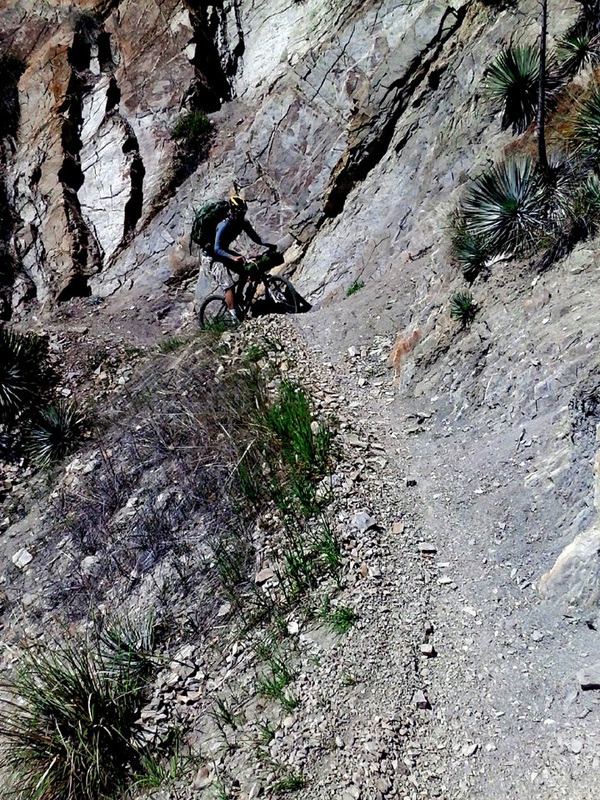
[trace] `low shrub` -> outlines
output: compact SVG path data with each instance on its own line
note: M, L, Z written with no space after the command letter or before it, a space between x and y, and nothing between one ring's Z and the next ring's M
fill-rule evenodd
M458 214L452 222L451 227L451 255L461 270L466 280L473 281L484 270L491 255L490 247L486 245L485 238L470 232L462 215Z
M557 42L557 56L560 69L565 78L571 78L586 67L593 67L597 65L600 59L600 41L597 36L592 33L589 26L584 20L580 20Z
M580 103L577 109L574 126L574 139L575 143L584 156L590 160L593 167L598 168L600 159L600 84L595 83L591 91Z

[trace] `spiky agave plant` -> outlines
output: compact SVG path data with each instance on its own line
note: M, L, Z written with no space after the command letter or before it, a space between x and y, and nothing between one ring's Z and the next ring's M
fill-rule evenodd
M534 119L538 103L538 88L540 68L539 48L527 45L511 45L503 50L492 63L488 70L484 85L487 95L503 109L502 129L512 128L513 133L522 133Z
M451 223L451 238L450 253L452 258L460 268L466 280L473 281L485 268L491 255L483 237L473 234L467 229L464 218L457 213Z
M596 66L600 60L600 39L598 35L594 35L585 21L580 21L568 31L557 43L557 56L561 72L567 77L571 77L575 75L582 69L589 66Z
M25 449L32 461L40 467L46 467L67 455L75 446L81 434L84 422L83 415L74 404L66 401L60 401L44 410L40 411L28 428L25 443Z
M44 387L44 367L45 345L42 339L32 334L22 334L4 327L0 327L0 422L7 422L16 418L31 405Z
M595 83L591 91L581 102L577 110L574 128L574 140L584 154L592 159L596 168L600 152L600 84Z
M460 322L463 328L468 327L472 322L475 316L477 310L477 306L470 291L455 291L450 300L450 316Z
M461 203L460 211L465 221L466 230L473 236L479 237L490 254L499 255L504 253L522 254L534 247L536 240L543 231L548 214L545 188L535 164L529 156L508 159L495 165L480 175L469 188Z

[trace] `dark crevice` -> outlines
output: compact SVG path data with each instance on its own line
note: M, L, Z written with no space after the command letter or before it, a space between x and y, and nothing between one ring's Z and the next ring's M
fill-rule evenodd
M438 86L444 70L440 67L431 69L446 41L461 26L466 14L466 8L457 11L448 7L440 24L437 36L428 44L427 53L421 53L413 60L403 78L390 86L388 94L393 93L392 109L385 123L380 128L371 120L368 124L362 123L356 131L358 142L349 147L333 174L332 185L324 207L325 218L334 218L342 212L348 195L358 183L362 182L388 151L399 119L411 102L415 102L415 95L426 77L431 90L435 90ZM369 140L368 133L371 129L375 131L375 137ZM365 137L360 137L363 130L368 132ZM416 101L417 106L421 98L417 96Z
M61 291L57 296L57 302L64 302L77 297L87 297L91 296L91 289L87 283L87 279L84 275L76 274L71 279L69 282Z
M20 108L18 92L18 84L25 67L24 61L11 53L0 51L0 320L7 321L12 317L12 299L15 277L20 268L19 259L13 245L13 234L17 219L8 186L6 167L8 152L14 151L14 139L18 133L20 118Z
M201 0L185 0L194 33L192 41L196 46L193 63L195 70L195 82L190 94L190 101L196 107L206 112L213 112L220 109L222 102L232 99L232 89L230 78L236 74L240 58L244 51L243 33L239 13L239 0L233 0L238 42L234 47L230 48L227 26L227 16L224 8L225 4L224 0L217 0L211 6Z
M107 90L105 114L108 114L119 105L121 97L121 91L117 83L116 79L113 74L110 79L109 86Z
M101 71L106 73L111 71L114 67L114 63L112 55L112 50L110 40L110 34L105 31L101 31L98 36L97 40L98 54L98 58Z
M102 263L102 254L99 244L83 216L77 192L81 189L85 179L81 166L80 152L83 145L80 135L83 119L83 98L91 87L89 69L92 51L102 32L102 26L98 16L82 13L75 18L73 40L68 56L72 70L65 101L59 111L63 116L61 139L64 155L64 159L57 176L63 188L64 207L68 232L71 238L71 255L74 273L67 286L58 293L57 300L62 301L78 296L90 296L86 277L100 270Z
M130 169L131 189L130 196L126 204L124 214L124 227L123 238L128 240L135 230L137 223L141 217L143 204L143 182L145 174L145 168L141 157L138 150L133 156Z

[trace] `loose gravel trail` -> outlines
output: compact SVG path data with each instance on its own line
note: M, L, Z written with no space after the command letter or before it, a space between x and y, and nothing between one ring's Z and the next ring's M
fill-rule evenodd
M507 800L534 798L589 800L597 795L600 764L600 709L598 692L581 692L576 673L590 661L597 661L598 634L580 620L566 618L540 598L536 586L542 571L548 568L549 533L558 510L550 503L545 508L526 480L540 430L509 425L500 414L474 407L458 414L444 398L423 392L417 397L399 393L383 363L394 338L359 329L337 306L298 320L309 347L331 365L358 417L395 462L400 483L382 486L382 496L390 503L398 493L409 492L413 518L420 528L407 530L403 540L408 552L419 553L420 578L414 583L415 599L432 633L424 638L435 648L435 656L422 654L416 642L418 682L431 707L414 710L414 727L404 761L409 779L399 797L432 797ZM395 581L405 580L401 563L394 564Z

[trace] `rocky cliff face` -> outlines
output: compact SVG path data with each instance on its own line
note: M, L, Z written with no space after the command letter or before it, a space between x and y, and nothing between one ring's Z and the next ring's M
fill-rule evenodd
M159 289L181 259L177 244L188 235L192 206L235 185L246 193L261 228L279 236L289 248L288 260L298 265L304 288L316 295L329 294L346 278L384 272L397 264L410 265L421 251L436 253L449 200L469 171L499 148L502 138L477 88L491 51L519 28L527 34L528 13L492 12L473 2L336 2L276 0L270 3L137 2L61 3L10 0L1 12L2 46L24 60L25 69L18 82L20 129L5 146L5 181L14 218L11 246L20 266L13 288L12 309L26 314L26 298L42 303L90 293L108 295L137 283ZM189 177L180 167L171 133L178 116L192 105L211 114L216 133L210 157ZM553 18L560 24L563 12L555 11Z

